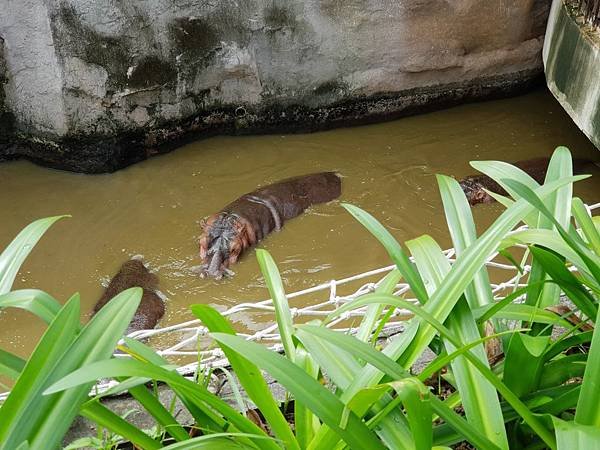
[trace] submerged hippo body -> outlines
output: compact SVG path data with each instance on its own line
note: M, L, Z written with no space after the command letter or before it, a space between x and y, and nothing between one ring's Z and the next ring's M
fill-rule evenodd
M134 258L124 263L117 274L113 277L101 298L96 304L93 311L93 316L107 303L114 297L125 290L134 287L141 287L143 291L142 299L125 333L126 335L134 331L146 329L153 329L165 313L165 307L164 302L158 289L158 277L154 274L150 273L146 267L140 259Z
M200 239L200 256L203 263L201 275L221 278L224 272L228 272L228 267L235 263L244 251L261 240L272 231L280 229L286 221L299 215L311 205L331 201L341 195L341 181L338 175L332 172L323 172L287 179L264 187L242 196L225 207L218 213L208 218L203 226L203 233Z
M490 203L495 202L495 199L485 191L485 189L501 195L507 195L507 192L496 182L486 175L473 175L462 179L459 183L471 206L481 203ZM544 182L549 162L549 158L538 158L529 160L519 161L512 164L525 172L535 180L538 184L543 184ZM581 174L590 169L597 164L587 160L573 159L573 174Z

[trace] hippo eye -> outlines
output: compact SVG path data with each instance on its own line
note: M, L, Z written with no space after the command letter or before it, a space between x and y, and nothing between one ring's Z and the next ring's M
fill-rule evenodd
M241 249L239 242L237 240L231 245L230 250L230 254L239 254Z

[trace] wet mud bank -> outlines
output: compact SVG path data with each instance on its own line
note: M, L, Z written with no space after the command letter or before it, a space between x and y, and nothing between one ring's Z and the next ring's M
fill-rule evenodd
M164 154L192 141L217 135L242 135L284 133L305 133L392 120L411 115L425 113L470 102L505 98L522 94L544 84L542 69L534 69L503 76L496 76L463 83L412 89L405 92L342 100L327 106L315 107L299 104L269 104L262 106L243 105L237 107L215 108L186 119L137 130L124 130L112 135L72 135L57 140L29 137L19 133L10 133L11 127L0 138L0 161L23 158L47 167L85 173L110 173L158 154Z

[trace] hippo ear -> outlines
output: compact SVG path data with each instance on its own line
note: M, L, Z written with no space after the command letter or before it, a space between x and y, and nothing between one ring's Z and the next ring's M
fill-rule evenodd
M202 229L206 231L215 221L218 217L218 215L212 215L204 218L200 220L200 225Z
M479 203L484 203L489 202L489 197L490 197L485 190L481 189L477 191L475 195L476 201Z

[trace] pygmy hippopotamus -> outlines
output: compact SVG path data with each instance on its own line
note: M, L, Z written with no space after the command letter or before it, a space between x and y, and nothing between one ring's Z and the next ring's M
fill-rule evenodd
M142 299L124 335L126 335L138 330L149 329L153 329L165 313L165 306L162 293L158 289L159 280L155 274L150 273L139 256L136 256L122 264L119 271L111 280L100 299L96 304L93 311L93 316L107 303L114 297L125 290L134 287L141 287L143 291Z
M280 230L286 221L299 215L311 205L331 201L341 195L341 179L335 172L322 172L283 180L243 195L233 202L223 208L220 212L209 217L203 225L203 232L199 244L202 263L201 276L208 276L220 279L224 273L232 273L228 268L237 261L244 251L258 242L271 232Z
M507 192L496 182L486 175L470 175L459 182L459 183L471 206L481 203L491 203L496 200L483 189L502 195L507 195ZM537 158L517 162L512 164L525 172L541 185L544 181L549 163L549 158ZM573 159L573 170L574 174L581 174L597 165L592 161L580 159Z

